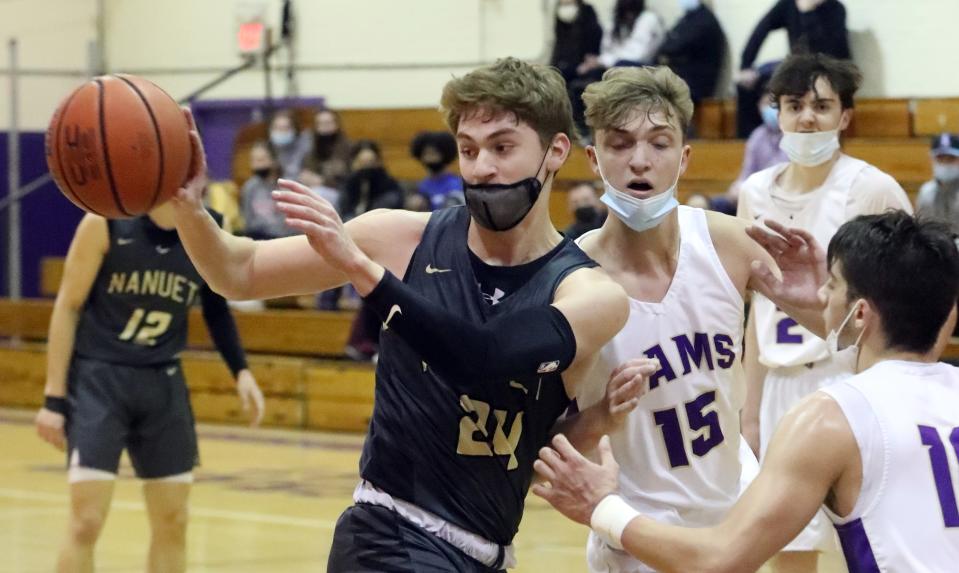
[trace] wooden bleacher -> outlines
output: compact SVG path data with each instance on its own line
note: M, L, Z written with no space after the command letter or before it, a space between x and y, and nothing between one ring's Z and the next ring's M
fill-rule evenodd
M365 428L372 413L373 371L371 366L331 360L322 360L317 357L341 357L352 319L352 313L278 310L235 314L251 368L266 398L267 414L264 423L284 427L358 431ZM0 405L36 408L42 403L45 370L45 342L53 301L49 299L13 301L0 298L0 339L6 339L0 347ZM198 310L194 310L190 317L189 351L183 354L184 369L191 391L195 415L199 421L243 423L245 419L233 387L232 377L212 346ZM56 267L51 261L46 267Z

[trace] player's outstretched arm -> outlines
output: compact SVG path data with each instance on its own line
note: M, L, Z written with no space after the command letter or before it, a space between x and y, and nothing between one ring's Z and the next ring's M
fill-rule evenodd
M534 485L533 490L570 519L589 525L612 546L620 547L657 570L667 572L715 572L754 571L798 534L819 508L836 482L859 461L858 450L850 428L837 404L821 392L807 398L784 418L772 441L760 474L720 524L709 528L686 528L663 524L643 516L631 508L616 494L618 469L605 437L600 444L600 463L594 463L582 456L561 436L555 437L551 448L544 448L535 467L550 483Z
M55 301L48 332L46 385L44 389L45 405L38 413L35 420L37 431L41 438L60 449L65 447L64 422L66 411L65 398L69 363L73 353L76 330L80 315L109 246L109 233L106 220L99 216L88 214L81 220L70 246L64 266L63 278Z
M212 289L233 300L272 298L289 295L311 294L344 284L349 279L340 271L320 256L303 235L259 242L235 236L220 228L204 207L202 197L206 181L205 154L191 114L185 110L191 129L190 133L194 151L189 180L173 200L178 233L194 265ZM353 220L345 227L357 244L372 258L401 276L428 220L428 214L421 213L373 211ZM288 188L296 183L281 181L280 186Z
M610 434L620 429L628 416L638 405L640 399L648 390L648 379L661 367L657 359L643 357L630 360L616 367L610 375L605 387L603 398L597 403L582 409L576 414L557 422L552 432L563 434L578 451L591 452L603 435ZM601 383L602 381L584 380L580 383Z
M768 263L758 258L753 259L749 288L764 295L797 322L818 336L825 337L826 331L822 316L823 302L818 295L818 291L827 280L826 257L825 251L812 235L803 229L786 227L771 220L765 220L768 229L755 225L747 229L748 236L772 257L781 272L777 277Z

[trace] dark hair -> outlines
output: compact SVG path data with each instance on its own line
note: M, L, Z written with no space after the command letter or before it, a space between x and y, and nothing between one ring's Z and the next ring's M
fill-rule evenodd
M863 297L877 308L889 348L907 352L926 353L935 345L940 331L956 304L959 293L959 251L949 226L941 222L918 219L900 210L891 210L882 214L858 216L841 226L830 242L826 259L831 269L836 262L846 282L848 301Z
M350 149L349 158L351 162L352 162L360 152L367 149L373 151L379 160L382 161L382 153L380 147L377 142L366 139L355 140Z
M444 165L449 165L457 157L457 147L455 139L449 132L443 131L422 131L417 134L411 142L410 151L411 155L419 161L426 147L432 147L438 152Z
M617 0L614 8L613 29L613 37L618 41L631 35L635 22L638 18L645 10L645 0Z
M251 145L250 149L251 151L257 148L261 148L267 151L273 161L277 163L278 158L275 150L270 142L262 139L259 139L254 141Z
M290 121L293 128L294 132L299 133L301 130L301 126L296 113L292 109L284 108L285 109L280 109L274 112L270 119L269 125L272 126L273 121L279 117L287 117Z
M774 106L778 108L781 96L794 96L801 97L809 91L815 92L815 83L820 78L826 80L838 95L843 109L850 109L854 107L854 97L862 81L862 75L857 66L850 61L837 59L820 53L801 53L788 56L777 68L769 82L768 88L774 99Z

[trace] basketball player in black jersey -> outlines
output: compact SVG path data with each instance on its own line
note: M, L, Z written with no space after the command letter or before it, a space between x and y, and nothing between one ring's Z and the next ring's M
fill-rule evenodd
M69 250L49 329L45 404L36 417L38 435L61 450L67 449L71 510L67 537L59 553L58 572L93 571L93 550L109 509L122 449L126 449L138 477L144 480L144 496L152 530L147 571L184 571L187 499L198 454L193 415L178 355L186 344L189 309L198 298L213 340L237 381L237 390L245 410L252 408L253 424L258 424L263 414L263 397L248 367L226 299L209 289L187 256L173 226L173 208L169 202L136 219L112 220L89 214L82 219Z
M555 70L507 58L448 82L441 101L447 123L457 138L467 205L426 213L375 210L343 224L330 204L295 182L282 181L275 196L290 225L305 234L260 243L223 233L200 205L201 179L190 182L176 201L178 230L194 263L213 288L231 298L254 298L322 291L350 281L383 320L374 412L360 464L361 482L354 494L355 503L338 520L327 571L497 571L515 563L511 543L520 522L538 448L545 444L555 421L567 407L579 376L590 366L595 352L623 326L629 306L622 290L552 224L549 217L549 193L555 175L568 156L573 125L564 82ZM198 165L202 165L201 147L194 133Z

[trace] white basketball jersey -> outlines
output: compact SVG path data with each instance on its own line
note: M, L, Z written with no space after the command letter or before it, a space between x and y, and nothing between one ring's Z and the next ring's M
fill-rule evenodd
M676 271L665 297L657 304L630 299L630 315L624 328L602 349L597 365L576 398L582 409L601 400L611 371L624 362L644 356L658 358L662 368L650 378L650 389L624 423L624 428L610 436L613 450L621 469L620 482L623 494L634 508L656 519L675 524L702 526L717 523L737 498L740 490L740 434L739 415L745 392L740 360L743 331L743 299L720 261L710 237L706 216L703 210L679 206L680 249Z
M816 190L803 194L784 192L775 181L789 164L785 162L754 174L742 183L740 195L740 216L752 222L770 219L789 227L799 227L811 233L824 249L842 224L855 216L873 211L850 191L854 183L860 175L880 179L889 177L863 161L841 154L823 184ZM819 361L828 357L828 351L824 341L796 323L767 299L758 293L753 295L753 305L761 364L771 368L800 365ZM897 194L888 198L888 205L911 210L907 196L899 188ZM886 205L881 203L877 210L884 210Z
M959 570L959 509L957 502L959 483L959 368L942 363L930 364L900 361L884 361L856 376L823 389L840 406L850 425L861 453L863 481L854 509L848 516L840 517L826 509L837 529L850 571L863 572L950 572Z

